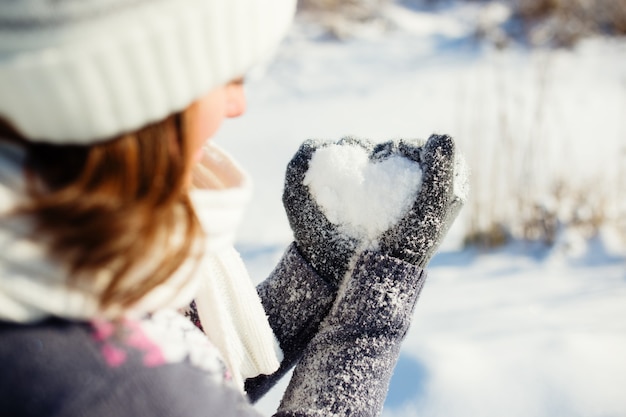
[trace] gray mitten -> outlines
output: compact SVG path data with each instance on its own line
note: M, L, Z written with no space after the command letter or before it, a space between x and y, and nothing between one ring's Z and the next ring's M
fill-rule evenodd
M401 141L397 144L389 143L380 145L380 149L392 149L407 158L420 164L422 171L422 181L421 188L411 208L399 222L381 235L379 242L381 252L423 268L425 267L438 247L461 208L466 197L467 189L465 168L459 157L455 155L455 146L452 138L446 135L432 135L425 144Z
M312 156L319 149L332 143L316 140L307 140L301 146L288 165L286 174L283 198L283 202L294 237L297 248L319 275L338 288L344 275L348 269L350 260L355 253L359 244L358 240L343 233L336 224L331 223L314 200L308 188L304 183ZM373 146L369 143L350 138L345 138L336 143L340 145L363 147L368 153Z
M378 182L379 194L390 200L380 205L383 209L372 213L391 213L382 223L382 233L366 224L366 234L345 223L329 222L333 232L350 236L355 240L354 249L349 254L351 267L341 283L342 287L330 311L309 343L284 395L277 416L282 417L344 416L373 417L380 414L391 376L399 355L401 343L410 324L412 313L425 279L423 268L439 245L465 198L464 170L455 159L454 143L449 136L432 135L426 143L419 141L392 141L371 148L366 161L375 165L388 161L392 166L399 165L399 171L390 170L390 183ZM317 216L330 213L322 201L323 209L307 195L308 203L316 208ZM370 202L373 207L379 203L378 197ZM313 192L318 200L324 200L320 193ZM310 153L307 157L307 168L312 157ZM361 217L378 221L375 216ZM345 205L356 202L347 199ZM400 210L391 210L399 204ZM348 218L359 219L358 214ZM356 207L366 210L370 207ZM316 244L324 244L320 239Z
M345 138L335 143L309 140L302 145L288 166L283 201L294 234L297 247L318 273L334 285L340 284L355 255L365 250L375 250L421 267L425 267L461 208L465 197L464 170L455 154L454 141L447 135L432 135L427 142L419 140L398 140L375 145L368 142L352 138ZM373 194L371 200L365 202L351 196L351 190L341 190L337 207L324 210L324 187L316 194L307 178L312 159L315 153L337 145L341 147L357 147L372 165L381 166L393 158L396 164L400 161L401 168L391 173L381 170L380 176L388 176L388 183L380 182L366 192ZM397 190L406 186L419 189L408 202ZM326 188L334 188L336 184L329 183ZM387 204L392 210L378 207ZM359 225L350 224L353 218ZM421 181L416 179L421 173ZM399 207L409 202L405 208ZM350 158L353 154L343 155Z

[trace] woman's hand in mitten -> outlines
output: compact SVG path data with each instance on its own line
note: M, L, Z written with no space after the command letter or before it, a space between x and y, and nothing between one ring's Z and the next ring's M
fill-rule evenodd
M288 165L286 173L283 202L294 237L297 248L318 274L336 287L338 287L349 266L349 262L356 251L359 244L358 240L342 232L336 224L331 223L311 194L309 187L304 184L311 159L316 151L332 143L316 140L308 140L303 143ZM361 147L369 152L372 145L352 138L345 138L335 144Z
M401 343L409 327L413 310L426 276L423 268L438 246L465 197L462 185L455 188L455 176L463 180L464 173L461 166L456 167L454 143L449 137L433 135L426 143L418 141L394 141L377 145L359 159L364 168L357 183L366 185L366 192L345 192L350 195L337 207L348 210L351 202L363 211L340 219L338 228L360 241L353 262L331 309L307 347L293 374L276 416L287 417L324 415L374 417L380 414L393 370L399 356ZM330 213L328 206L318 192L313 192L325 213ZM325 185L345 191L348 187L339 187L336 181ZM317 158L319 153L311 165L317 170Z
M405 157L418 163L422 170L422 180L421 187L409 211L392 227L381 235L379 241L379 249L382 253L405 261L417 266L424 268L440 244L463 204L466 197L467 189L465 168L460 157L455 155L455 145L451 137L444 135L432 135L426 143L404 141L379 145L381 149L392 149Z
M455 155L455 147L451 137L443 135L432 135L428 141L412 140L392 141L376 145L348 137L337 142L306 141L301 147L288 166L283 200L298 248L319 274L335 285L341 282L355 254L368 250L374 250L424 268L459 211L465 197L464 168Z

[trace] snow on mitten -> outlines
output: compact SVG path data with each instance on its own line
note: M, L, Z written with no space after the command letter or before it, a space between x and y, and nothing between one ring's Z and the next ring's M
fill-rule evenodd
M425 144L402 141L397 145L397 151L405 157L419 163L422 169L422 180L420 189L409 211L392 227L381 235L379 241L381 253L398 258L423 268L426 266L456 217L467 196L467 176L463 160L455 151L455 145L451 137L444 135L432 135ZM394 143L380 145L384 149L394 148Z
M287 166L283 196L283 202L294 237L297 248L319 275L338 288L344 275L348 269L350 260L355 253L359 244L358 239L342 232L338 225L331 223L311 194L308 186L305 185L305 178L309 169L309 163L312 157L319 149L329 146L332 143L318 140L307 140L301 146ZM371 144L350 138L345 138L336 143L340 146L349 145L357 147L369 152L373 148Z

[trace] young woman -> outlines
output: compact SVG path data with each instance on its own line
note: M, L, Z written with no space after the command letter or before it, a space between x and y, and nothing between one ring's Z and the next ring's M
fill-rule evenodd
M276 416L378 415L399 350L425 276L424 269L462 202L454 196L454 144L448 136L432 136L428 142L398 141L377 145L347 138L332 145L359 147L374 161L398 155L421 165L422 186L402 218L368 242L328 219L304 179L314 154L330 144L313 140L304 143L287 168L284 202L295 239L269 278L254 289L232 244L237 219L248 197L249 179L224 151L207 142L225 118L236 117L246 111L241 76L280 41L296 8L292 0L82 0L31 0L0 3L0 341L0 416L256 416L250 403L261 397L288 369L297 366Z

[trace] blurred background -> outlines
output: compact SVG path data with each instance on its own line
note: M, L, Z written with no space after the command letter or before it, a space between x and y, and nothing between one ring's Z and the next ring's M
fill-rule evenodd
M255 281L261 281L271 270L292 238L281 202L284 168L302 141L309 138L337 139L351 135L380 141L406 137L427 137L433 132L453 135L471 170L471 197L430 268L430 272L393 379L384 412L385 416L590 416L599 417L626 416L626 319L626 36L626 0L530 0L474 1L448 0L301 0L296 24L269 64L257 68L247 77L248 113L241 119L228 121L216 140L241 162L255 182L255 195L239 234L239 247ZM268 416L275 410L286 380L257 405Z

